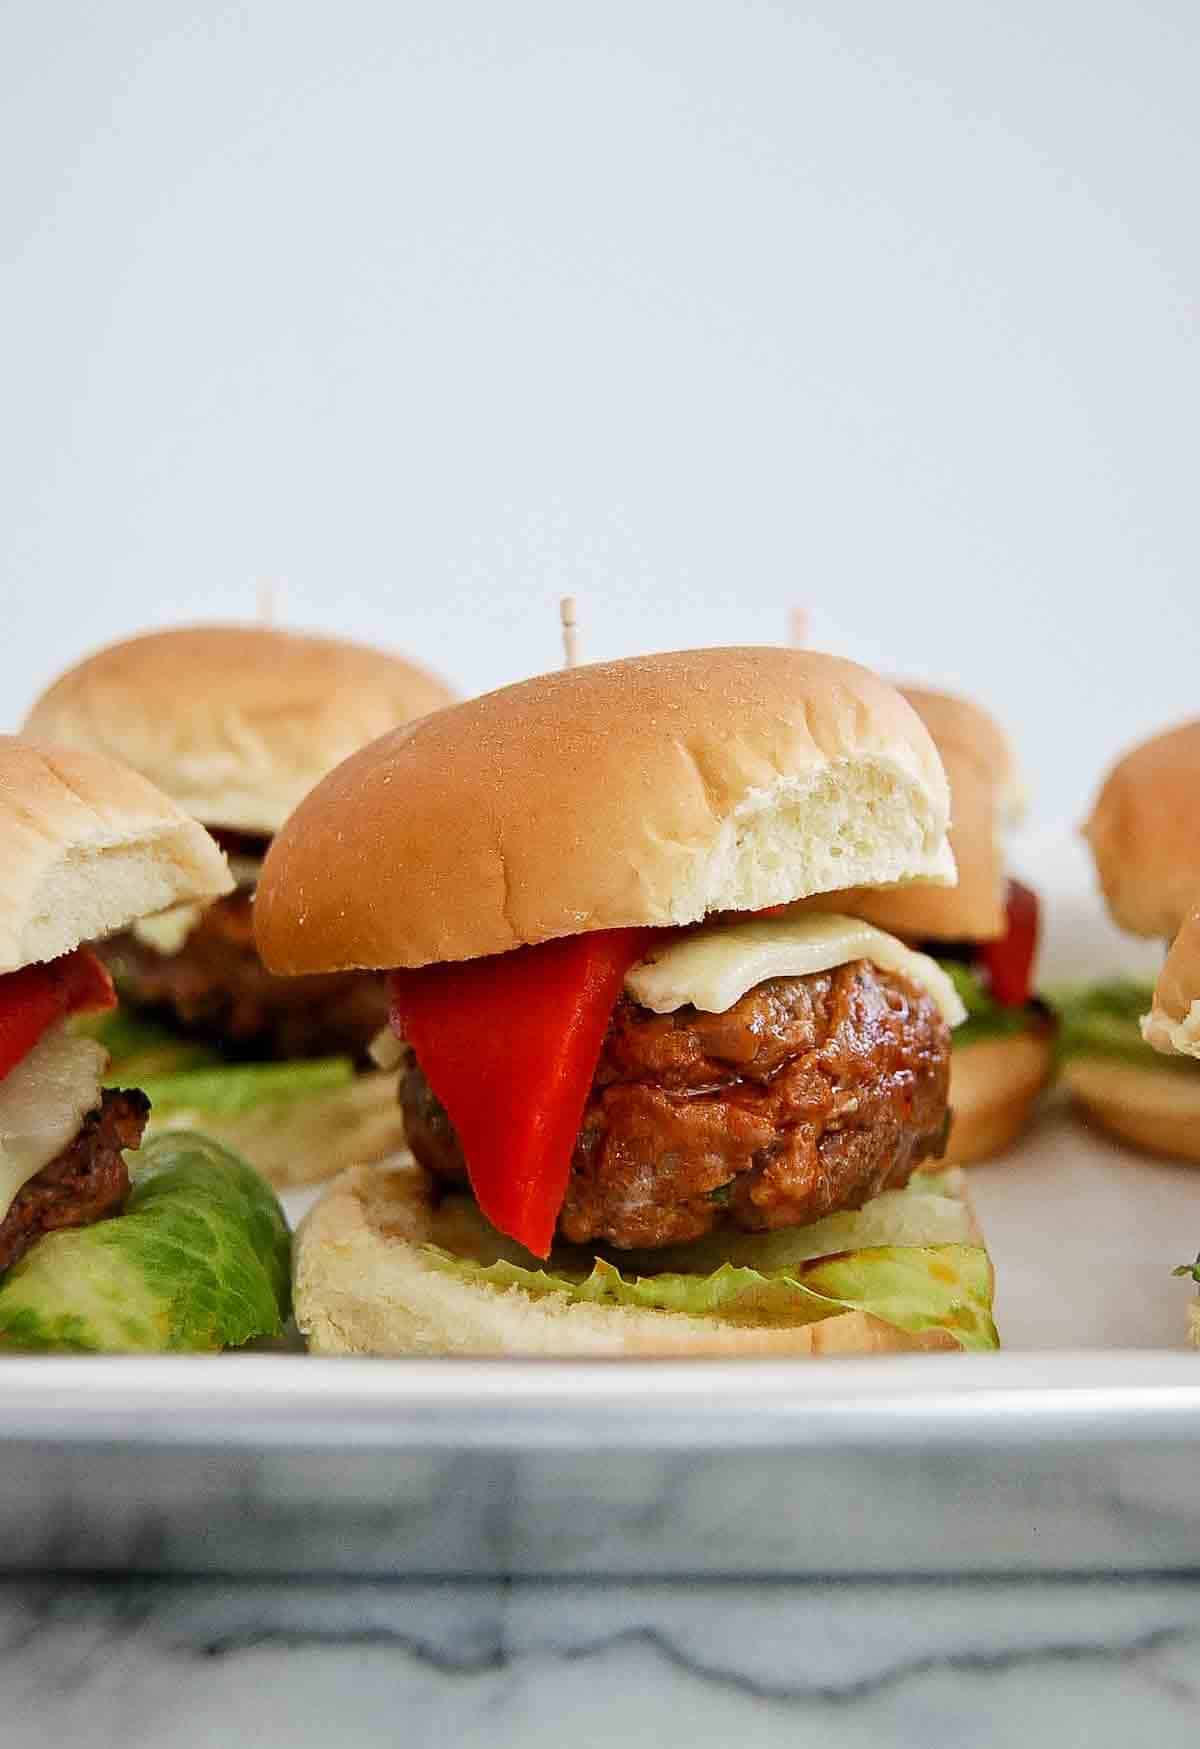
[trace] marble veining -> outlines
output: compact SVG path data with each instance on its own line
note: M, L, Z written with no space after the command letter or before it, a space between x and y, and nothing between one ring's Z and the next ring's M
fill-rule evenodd
M1125 1746L1135 1732L1156 1746L1193 1741L1200 1709L1200 1579L753 1582L277 1582L31 1578L0 1582L0 1742L15 1749L45 1745L193 1745L248 1742L300 1745L401 1742L539 1746L605 1742L715 1744L899 1743L1008 1745L1084 1741Z

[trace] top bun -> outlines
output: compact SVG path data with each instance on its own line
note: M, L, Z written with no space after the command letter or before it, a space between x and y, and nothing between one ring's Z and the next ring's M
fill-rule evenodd
M214 625L153 632L107 647L62 675L32 706L22 732L40 740L111 754L136 769L207 825L263 834L273 833L312 786L351 752L387 730L453 701L454 694L435 676L399 657L362 645L259 625Z
M1162 1053L1200 1057L1200 907L1200 903L1191 909L1174 940L1156 986L1151 1013L1143 1020L1142 1029L1147 1041Z
M940 756L950 784L952 821L949 838L958 870L958 886L948 889L917 885L885 893L856 891L838 897L837 904L884 929L910 939L953 941L998 939L1005 933L1007 888L1001 830L1015 816L1022 791L1009 741L996 721L978 705L949 694L906 687L900 690L928 728Z
M949 792L936 751L918 716L891 686L857 665L827 655L768 647L705 650L643 657L552 673L451 708L365 747L322 782L284 826L267 856L256 898L256 929L262 958L276 973L411 966L490 955L547 939L614 927L690 923L718 910L751 910L846 886L924 878L949 884L955 871L947 837Z
M1083 831L1091 846L1104 896L1117 925L1134 934L1171 940L1179 930L1200 888L1200 813L1195 802L1200 788L1200 721L1174 728L1140 745L1118 762L1106 778Z
M123 929L136 919L180 903L215 898L233 889L224 856L200 825L139 775L100 755L32 744L16 737L0 735L0 974L58 957L81 944Z
M959 695L912 686L903 686L900 690L921 716L939 749L945 745L969 755L976 767L986 772L995 793L999 825L1006 828L1019 824L1027 811L1028 793L1011 740L995 717L978 704Z

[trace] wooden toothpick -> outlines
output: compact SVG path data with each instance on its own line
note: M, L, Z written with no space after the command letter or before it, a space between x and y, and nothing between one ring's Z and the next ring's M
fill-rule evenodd
M279 604L279 588L275 579L267 577L258 578L256 589L256 617L259 623L266 626L275 625Z
M796 605L791 611L789 617L789 641L792 648L802 649L806 647L808 635L808 614L806 609Z
M561 597L559 606L563 646L563 667L570 669L578 665L578 644L576 610L576 599L572 596Z

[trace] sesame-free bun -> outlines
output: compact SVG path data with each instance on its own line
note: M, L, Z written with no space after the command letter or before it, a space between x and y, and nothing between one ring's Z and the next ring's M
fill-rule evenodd
M949 1100L952 1122L945 1155L947 1162L962 1166L989 1159L1007 1150L1027 1126L1038 1097L1050 1079L1054 1055L1053 1035L1048 1027L1037 1026L1016 1034L986 1039L952 1050Z
M996 793L1000 823L1006 827L1018 824L1026 811L1027 792L1011 741L999 722L980 705L957 694L904 684L899 688L921 717L939 749L947 747L968 755Z
M100 755L32 743L14 736L0 738L0 974L58 957L81 944L126 928L132 921L180 903L213 898L231 890L233 883L222 854L200 825L136 773Z
M396 1164L353 1169L335 1180L301 1225L292 1248L296 1320L312 1351L325 1354L515 1356L802 1356L957 1348L947 1330L911 1336L864 1312L845 1313L812 1324L747 1324L657 1310L575 1302L560 1292L535 1296L522 1289L460 1279L435 1267L423 1249L430 1243L455 1250L452 1219L435 1207L429 1176L408 1158Z
M1093 853L1104 897L1117 925L1135 935L1172 940L1190 911L1200 886L1200 724L1199 720L1174 728L1136 747L1113 767L1102 786L1083 831Z
M1190 910L1172 944L1155 988L1151 1013L1143 1020L1142 1029L1147 1042L1162 1053L1200 1057L1200 904Z
M912 885L892 892L850 892L845 897L846 910L907 939L955 941L997 939L1006 932L1006 878L1001 833L1014 816L1020 790L1013 753L1003 730L983 708L956 696L907 686L900 690L924 722L936 746L949 780L952 818L949 838L958 870L958 884L951 888Z
M1200 1073L1151 1061L1144 1065L1097 1056L1072 1058L1063 1067L1060 1078L1084 1113L1103 1129L1136 1148L1147 1153L1200 1165Z
M32 706L22 732L31 738L113 755L143 774L206 825L264 834L273 833L312 786L351 752L390 729L451 702L454 696L438 677L385 651L335 639L301 634L266 625L208 625L153 632L109 646L64 673Z
M751 910L846 886L916 879L953 881L947 783L933 744L916 714L894 689L863 668L828 655L766 647L704 650L641 657L548 674L450 708L384 737L347 760L307 797L276 837L264 865L256 902L256 930L262 959L276 973L412 966L488 955L557 937L620 926L686 924L718 910Z

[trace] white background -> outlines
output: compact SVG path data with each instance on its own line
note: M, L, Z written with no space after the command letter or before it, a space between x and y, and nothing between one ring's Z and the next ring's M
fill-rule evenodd
M0 686L9 723L56 668L90 646L153 621L251 612L257 578L282 579L288 619L406 646L474 690L557 660L556 594L582 596L586 654L783 637L793 603L811 610L817 638L901 672L972 689L1010 720L1032 774L1041 819L1077 817L1105 760L1130 738L1195 710L1200 261L1200 6L1182 1L819 0L815 4L405 0L199 4L8 0L0 5Z

